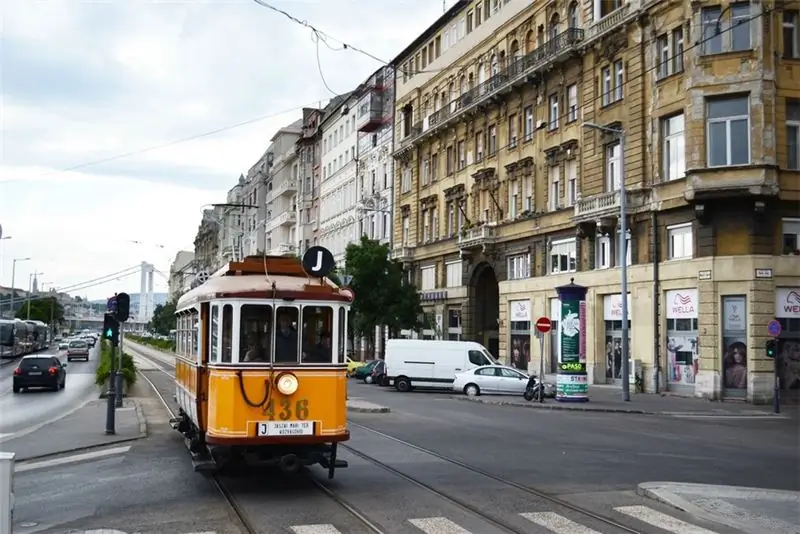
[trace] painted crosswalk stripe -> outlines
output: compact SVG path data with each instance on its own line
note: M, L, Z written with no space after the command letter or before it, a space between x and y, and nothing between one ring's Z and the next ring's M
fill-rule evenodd
M690 524L671 516L657 511L646 506L631 506L617 507L613 509L618 512L671 533L676 534L718 534L717 532L698 526Z
M123 446L113 448L85 453L35 462L29 463L20 463L14 467L14 471L19 473L39 469L80 462L80 461L100 459L110 456L122 454L131 450L131 446Z
M559 514L551 512L540 512L536 513L521 513L520 515L524 518L557 534L600 534L599 532L579 524Z
M343 534L336 527L331 524L314 524L312 525L299 525L290 527L295 534Z
M444 517L432 517L428 518L409 519L409 522L414 526L427 534L473 534L469 531L464 529L459 525Z

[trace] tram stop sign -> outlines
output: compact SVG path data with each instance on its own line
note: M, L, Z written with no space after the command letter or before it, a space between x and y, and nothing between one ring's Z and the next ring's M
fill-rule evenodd
M323 277L330 273L336 266L334 257L328 249L320 246L313 246L308 249L303 256L302 261L302 265L305 271L310 275L316 277Z
M546 317L539 317L536 321L535 326L538 331L542 333L546 333L550 331L552 327L552 324L550 319Z

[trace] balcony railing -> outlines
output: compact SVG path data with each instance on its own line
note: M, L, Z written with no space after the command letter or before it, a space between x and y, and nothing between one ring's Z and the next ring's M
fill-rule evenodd
M401 147L411 143L424 134L448 123L466 111L475 107L502 91L524 81L526 77L573 52L576 47L584 38L584 30L577 28L569 28L526 55L511 60L507 67L501 72L493 76L485 82L471 89L445 105L425 119L414 124L405 138L401 140Z
M291 255L295 254L295 246L290 243L281 243L276 247L274 247L268 251L268 255L275 256L282 256Z
M636 7L627 2L620 7L594 23L590 25L586 31L585 41L592 41L604 35L626 21L629 15L633 14L637 11Z
M391 258L398 261L403 262L408 262L413 261L413 248L406 246L398 246L393 248L391 252Z
M620 208L620 202L621 196L619 191L613 191L580 199L575 202L573 219L589 219L605 215L616 214ZM635 209L641 207L644 200L644 190L641 189L627 190L627 205L629 209Z
M297 192L297 181L293 180L288 180L273 188L267 195L266 202L270 202L279 197L283 195L289 195L293 194Z
M285 225L295 225L297 217L295 211L286 211L280 215L275 218L271 220L266 224L265 231L269 231L278 227Z
M494 243L497 239L497 235L495 227L486 225L462 231L458 239L458 244L460 249L467 249L479 247Z

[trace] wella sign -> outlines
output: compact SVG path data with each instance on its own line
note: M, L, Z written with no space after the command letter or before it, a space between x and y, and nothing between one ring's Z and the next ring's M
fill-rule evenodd
M666 292L664 306L666 310L666 317L669 319L694 319L698 318L698 293L697 289L682 289L680 290L672 290Z
M776 310L775 315L779 318L800 318L800 288L776 288Z

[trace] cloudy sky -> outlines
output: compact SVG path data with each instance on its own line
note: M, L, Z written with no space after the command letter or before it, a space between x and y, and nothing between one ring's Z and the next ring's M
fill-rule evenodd
M0 221L4 236L0 266L0 285L11 286L12 258L32 258L17 264L15 286L27 289L31 272L42 272L41 281L66 289L150 261L165 275L178 249L191 249L203 205L223 201L226 190L261 156L276 128L300 118L300 108L316 105L331 98L318 72L312 31L249 0L3 0L0 51ZM271 4L313 25L328 35L389 61L442 13L442 2L430 0L270 0ZM335 51L323 45L320 49L322 70L329 87L338 93L350 90L381 65L353 51ZM98 299L117 291L139 292L138 273L78 291L79 295ZM166 278L156 275L157 290L166 291ZM203 134L247 122L251 123L208 136ZM197 138L161 148L146 149L193 137ZM329 39L332 49L340 48L342 43Z

